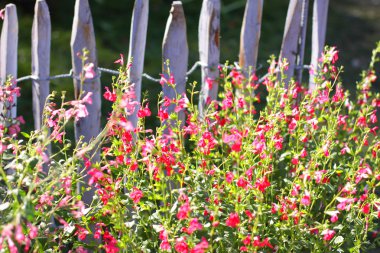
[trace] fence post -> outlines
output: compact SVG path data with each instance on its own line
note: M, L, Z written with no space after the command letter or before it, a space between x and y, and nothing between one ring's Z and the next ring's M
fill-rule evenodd
M144 64L145 49L147 32L148 22L149 0L136 0L135 3L132 17L130 37L129 52L128 59L132 59L132 65L128 71L128 76L130 83L134 83L134 87L136 95L136 100L141 103L141 96L142 76ZM134 113L130 117L130 121L136 129L138 119L137 114L138 108L135 108Z
M259 42L261 30L262 14L263 8L263 0L247 0L245 10L244 17L241 30L240 43L239 65L245 74L253 74L256 70L258 52ZM253 73L249 73L251 67Z
M314 0L313 11L313 18L312 39L312 43L311 66L313 70L311 72L309 82L309 89L313 90L315 87L314 76L313 72L318 71L318 60L322 53L324 48L326 32L328 13L329 0Z
M221 5L220 0L203 0L203 2L200 17L198 35L200 60L202 64L201 70L202 74L202 85L199 97L199 109L200 117L203 119L208 100L216 100L218 91L218 81L219 73L218 66L220 62L220 13Z
M82 50L85 48L89 51L87 63L94 63L94 69L95 73L98 73L97 67L96 47L94 30L93 25L90 8L88 0L76 0L72 32L71 43L72 64L74 77L74 84L76 99L79 99L79 93L81 89L81 82L78 77L82 74L82 60L77 55L78 53L82 54ZM82 88L85 93L92 92L92 105L87 104L86 106L89 114L87 117L81 119L75 123L75 137L77 142L82 135L84 142L88 142L99 134L100 130L101 102L101 98L100 91L101 87L99 73L94 78L85 80ZM86 204L90 204L95 190L92 190L84 193L83 200ZM94 154L93 162L99 160L99 154L98 152ZM86 174L85 181L89 178ZM83 168L78 171L82 172Z
M164 97L167 97L171 99L176 99L177 95L181 95L185 93L186 79L186 75L188 64L188 55L189 53L187 41L186 26L186 22L183 7L181 1L173 1L166 27L162 47L162 73L168 81L171 78L168 74L169 70L171 75L173 75L175 82L175 89L166 84L163 85L163 89ZM178 118L183 124L185 119L184 111L181 111ZM167 108L169 114L174 111L174 105L172 105Z
M46 100L50 92L49 86L50 64L51 31L51 24L49 10L45 0L37 0L35 6L35 11L32 29L32 75L38 78L38 80L33 80L32 83L33 105L34 125L35 129L41 129L43 122L43 111Z
M5 17L3 23L1 34L0 45L0 71L1 85L3 85L9 75L16 80L17 76L17 59L18 37L18 22L16 6L13 4L8 4L5 8ZM15 118L17 114L16 99L15 94L13 98L14 102L14 105L5 117L8 118ZM0 111L2 112L5 104L0 104ZM12 84L16 86L16 83Z
M300 64L303 63L303 59L305 40L307 21L308 0L290 0L286 20L285 28L284 33L279 60L286 58L289 64L288 69L285 73L288 78L284 81L287 83L294 75L297 63L300 68ZM301 81L298 73L297 81Z

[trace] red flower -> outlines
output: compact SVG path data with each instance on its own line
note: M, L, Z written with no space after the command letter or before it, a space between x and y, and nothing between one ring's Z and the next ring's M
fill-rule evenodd
M370 204L366 203L368 204L365 204L362 208L362 212L366 214L369 214L370 212Z
M266 176L262 177L264 178L259 178L256 180L255 187L262 192L264 192L266 188L267 188L271 185Z
M111 92L108 87L105 87L106 91L103 95L104 98L109 101L114 102L115 102L117 97L115 92L113 91Z
M240 221L239 217L237 213L231 213L226 221L226 225L230 227L235 228L240 222Z
M151 112L149 108L148 109L148 104L146 104L144 108L140 108L138 111L137 115L139 118L143 118L149 116L147 117L151 116Z

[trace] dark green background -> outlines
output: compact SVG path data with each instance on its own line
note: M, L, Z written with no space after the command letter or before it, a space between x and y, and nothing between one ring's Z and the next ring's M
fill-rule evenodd
M380 38L380 0L330 0L330 4L326 44L337 46L340 52L340 64L345 65L344 83L347 88L353 88L361 70L367 67L372 49ZM134 0L90 0L94 23L97 43L99 66L115 69L118 67L112 63L117 59L120 53L127 55L131 17ZM71 69L70 48L70 40L75 0L50 0L48 3L50 10L52 22L51 75L66 73ZM288 5L288 0L264 0L264 6L261 39L259 51L259 63L263 65L263 71L267 68L267 59L272 54L278 55L280 48ZM161 71L161 45L166 22L170 8L171 0L150 0L149 20L144 72L156 77ZM238 60L240 31L245 4L245 0L222 0L221 27L221 62ZM12 1L1 1L0 8L10 2L15 3L18 9L19 23L19 64L18 77L30 74L31 32L34 5L35 1L31 0L14 0ZM202 0L182 0L187 20L187 31L190 54L189 67L198 59L197 33L199 16ZM19 101L19 113L24 115L30 127L32 122L30 81L18 84L22 87L23 94ZM159 84L144 79L143 90L149 90L149 98L155 103L157 95L161 88ZM72 95L72 80L52 80L51 85L51 90L68 90ZM305 63L309 64L311 31L311 26L308 32L308 37ZM112 77L106 73L102 75L102 85L109 85ZM189 77L189 81L198 80L200 71L196 71L193 75ZM103 106L105 116L109 110L109 104ZM311 23L311 12L313 1L311 0L309 26Z

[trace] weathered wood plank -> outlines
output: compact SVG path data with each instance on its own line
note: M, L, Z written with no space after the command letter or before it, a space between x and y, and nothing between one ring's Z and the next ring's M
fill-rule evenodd
M16 6L13 4L8 4L5 8L5 17L3 23L1 34L0 45L0 60L1 64L0 67L0 71L1 85L3 85L7 78L11 75L14 80L17 78L17 69L18 35L18 22ZM16 100L16 96L14 96L14 105L5 117L11 118L15 118L17 114ZM0 110L2 111L5 105L0 104Z
M329 0L314 0L313 11L313 17L312 40L312 46L311 65L314 72L318 70L318 60L322 53L324 49L327 24L328 12ZM310 73L309 88L313 90L315 88L314 75L313 73Z
M171 87L167 84L163 84L163 92L165 96L171 99L177 98L177 95L183 95L186 91L185 87L186 85L186 75L188 64L188 57L189 51L187 41L187 35L186 22L183 7L181 1L173 1L166 27L162 47L162 70L164 77L168 80L170 80L170 75L173 75L175 82L175 88ZM180 111L178 116L180 121L184 122L184 112ZM168 107L168 114L174 111L174 105Z
M201 92L199 98L199 109L200 115L202 118L207 105L207 101L217 99L218 87L217 79L219 76L218 66L220 61L220 13L221 5L220 0L203 0L203 2L200 17L198 35L200 60L202 64L202 83Z
M308 14L309 0L303 0L302 6L301 25L301 33L300 37L297 62L298 69L297 67L295 71L296 75L296 79L300 84L302 81L302 76L304 71L303 66L304 62L304 58L306 39L307 24L308 18Z
M35 11L32 29L32 75L38 77L38 80L33 80L32 84L33 104L34 125L35 129L41 129L43 117L43 111L46 100L50 92L49 84L50 66L51 29L51 23L49 10L45 0L37 0L35 6Z
M287 15L283 38L280 55L280 60L287 58L289 65L288 70L284 72L287 76L286 83L294 76L297 60L301 50L301 39L303 30L302 25L303 9L305 0L290 0Z
M251 75L255 72L257 63L258 50L261 30L262 15L263 7L263 0L247 0L245 10L241 31L240 42L240 46L239 63L240 67L246 74L250 74L250 68L252 71Z
M132 18L130 35L129 52L128 59L132 59L132 65L128 71L129 81L135 85L136 100L141 103L141 96L142 76L144 64L145 51L147 32L148 22L149 4L149 0L136 0L135 3ZM129 119L135 128L138 120L137 115L138 108L136 108L134 113L130 117Z
M92 91L92 105L87 104L86 106L89 114L87 117L81 119L75 123L75 137L77 141L82 136L84 137L83 141L88 142L99 134L100 130L101 104L101 96L100 91L101 87L99 75L96 75L94 78L85 80L82 84L79 78L83 71L82 60L77 55L78 53L82 54L82 50L85 48L89 50L87 62L94 64L94 70L97 74L97 64L95 36L90 8L88 0L76 0L71 41L72 64L74 77L74 86L77 100L79 97L81 89L84 91L84 95ZM94 190L84 193L83 201L87 204L91 203ZM96 153L92 161L97 161L100 155ZM89 177L85 177L86 182Z

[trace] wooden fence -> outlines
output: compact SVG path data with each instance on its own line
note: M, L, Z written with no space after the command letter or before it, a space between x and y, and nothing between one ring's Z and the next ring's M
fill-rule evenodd
M203 0L199 23L199 59L201 63L202 81L199 106L201 114L208 98L216 99L218 88L216 80L218 76L218 68L220 56L220 20L221 4L220 0ZM33 102L34 125L36 129L41 128L42 112L45 101L49 93L51 25L48 6L45 0L36 0L35 11L32 32L32 58ZM187 45L186 22L185 15L181 1L173 1L163 38L162 49L162 74L167 72L167 59L170 63L170 70L176 81L177 93L185 92L189 50ZM289 62L289 67L286 73L289 78L294 77L297 81L301 81L305 44L309 0L290 0L286 20L280 54L280 58L287 58ZM89 49L88 61L94 64L94 70L98 70L95 36L90 8L88 0L76 0L71 41L72 70L74 86L77 91L79 84L78 77L82 71L82 62L76 55L84 48ZM132 17L128 58L133 58L133 64L129 71L130 81L135 84L137 98L140 102L146 39L148 22L149 0L135 0ZM239 63L241 71L246 74L250 68L255 72L257 61L258 49L264 0L247 0L241 31ZM15 4L7 4L5 9L0 46L0 77L3 83L7 76L17 77L17 60L18 24L16 8ZM83 87L86 92L92 92L93 103L87 107L89 116L80 120L75 126L75 134L77 139L83 135L84 141L88 141L99 133L100 129L101 105L101 87L99 75L90 80L86 80ZM314 0L313 5L312 40L312 50L311 65L315 67L324 46L328 4L329 0ZM163 89L164 95L173 98L175 93L169 86L164 85ZM309 87L314 88L313 75L310 75ZM135 113L130 120L136 127L137 118ZM211 86L206 84L207 79L212 80L215 84ZM16 117L15 106L9 116Z

